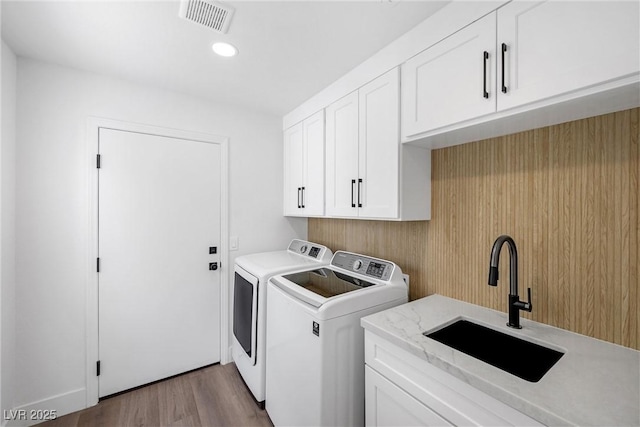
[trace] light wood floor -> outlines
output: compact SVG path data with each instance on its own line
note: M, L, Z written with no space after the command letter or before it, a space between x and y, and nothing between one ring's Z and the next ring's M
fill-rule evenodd
M260 410L240 376L234 363L225 365L214 365L162 381L102 400L96 406L61 417L55 420L40 424L41 427L76 426L102 426L107 427L142 426L273 426L265 410Z

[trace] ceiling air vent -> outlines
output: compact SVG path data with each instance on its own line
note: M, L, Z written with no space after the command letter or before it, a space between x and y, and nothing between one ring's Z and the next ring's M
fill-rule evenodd
M216 2L204 0L182 0L180 7L179 16L187 20L197 23L220 33L226 33L228 29L234 10L232 7Z

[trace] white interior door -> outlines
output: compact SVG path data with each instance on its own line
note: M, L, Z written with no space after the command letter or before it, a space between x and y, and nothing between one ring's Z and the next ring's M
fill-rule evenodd
M220 361L220 269L210 271L210 263L219 262L220 222L221 153L220 145L146 134L100 128L99 141L101 164L99 171L99 354L101 369L99 380L99 397L104 396ZM210 254L209 247L217 247L217 254Z

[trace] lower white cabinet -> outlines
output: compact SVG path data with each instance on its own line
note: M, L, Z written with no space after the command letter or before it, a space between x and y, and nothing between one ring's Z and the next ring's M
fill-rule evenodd
M448 426L453 425L438 414L371 368L366 365L365 370L366 392L366 410L365 414L367 425L372 426L420 426L429 425Z
M365 400L366 404L365 419L367 426L413 426L472 425L485 426L489 425L512 426L542 426L539 422L475 388L422 359L370 332L365 330Z

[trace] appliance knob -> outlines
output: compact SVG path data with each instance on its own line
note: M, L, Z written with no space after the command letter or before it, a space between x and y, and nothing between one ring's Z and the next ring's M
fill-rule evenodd
M300 252L304 254L305 252L306 254L307 249L307 245L304 245L300 248Z
M355 271L359 270L362 266L362 261L358 259L353 262L353 267L354 271Z

